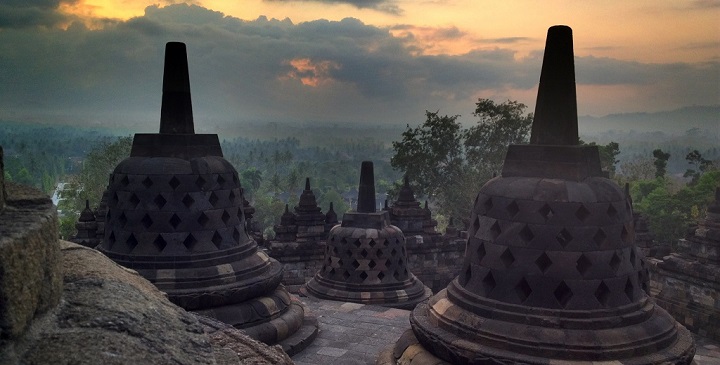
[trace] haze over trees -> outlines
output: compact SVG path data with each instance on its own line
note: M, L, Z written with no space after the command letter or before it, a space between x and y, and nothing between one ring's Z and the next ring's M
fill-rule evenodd
M325 213L332 201L339 216L351 207L356 195L360 162L364 160L374 160L378 194L386 192L391 202L406 171L419 200L428 199L441 229L451 216L459 227L468 216L471 205L480 187L496 173L500 173L507 144L526 142L531 118L524 105L511 101L500 103L482 98L475 104L472 125L463 125L456 116L426 111L424 123L403 129L396 126L314 123L250 123L239 129L235 139L224 130L219 131L225 156L237 169L247 198L256 209L254 220L271 237L287 202L290 209L294 208L308 176L319 205ZM673 243L687 231L688 225L703 217L714 187L720 185L718 134L692 127L683 133L671 134L654 131L628 131L606 130L598 134L581 134L582 141L599 146L603 171L621 184L630 183L635 209L648 217L650 226L660 242ZM75 221L87 198L95 207L107 183L108 176L116 164L128 155L131 138L118 136L119 131L68 126L44 125L0 121L0 144L4 149L6 180L35 186L51 194L58 182L70 183L60 204L62 233L65 238L73 233Z

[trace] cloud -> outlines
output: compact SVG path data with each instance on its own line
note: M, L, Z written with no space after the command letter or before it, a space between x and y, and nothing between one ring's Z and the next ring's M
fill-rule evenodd
M260 19L245 21L194 5L149 6L143 16L124 21L108 22L102 29L90 29L77 21L66 29L35 30L29 27L0 30L0 119L37 118L46 122L59 119L131 126L136 131L156 130L160 107L164 45L167 41L182 41L187 44L194 109L199 131L205 126L224 125L251 120L401 123L422 119L423 110L439 110L444 113L469 116L479 95L498 95L518 100L532 106L542 58L541 51L520 59L511 48L476 49L458 54L418 54L413 37L395 37L392 29L371 26L351 17L338 21L319 20L294 24L291 20ZM720 97L716 83L720 63L645 64L605 58L579 57L576 62L578 86L584 88L618 87L633 93L635 105L667 109L676 103L695 104L716 104ZM589 98L579 101L579 106L588 105L611 112L621 112L634 110L613 110ZM447 28L436 31L439 36L464 38L462 32Z
M395 15L403 14L401 8L393 3L393 0L264 0L270 2L313 2L333 4L344 4L351 5L359 9L372 9Z
M75 3L77 0L4 0L0 5L0 29L7 28L19 28L41 26L53 26L66 20L66 16L58 11L59 6L63 3L70 4Z

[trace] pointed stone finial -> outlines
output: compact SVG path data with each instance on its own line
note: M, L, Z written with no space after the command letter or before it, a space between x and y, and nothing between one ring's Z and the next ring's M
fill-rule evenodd
M451 216L450 216L448 224L449 227L454 227L454 218Z
M86 204L85 209L90 210L89 201L89 199L86 199Z
M285 206L285 212L283 213L289 213L289 207L287 203Z
M404 177L404 185L405 187L409 187L409 178L407 174L405 174Z
M185 43L178 42L168 42L166 45L163 81L163 90L161 112L160 134L195 134L191 99L187 55Z
M375 199L374 170L372 161L363 161L361 167L360 180L359 185L357 207L357 212L362 213L376 213Z
M305 188L304 190L308 191L311 190L310 185L310 178L308 177L306 177Z
M558 25L552 27L548 30L535 110L530 141L531 144L548 145L577 145L579 141L578 136L578 126L572 30L569 26Z
M632 198L630 192L630 188L629 183L626 182L624 186L624 193L626 198L632 206L633 203Z
M389 208L388 204L388 200L386 198L384 201L384 210L388 210Z

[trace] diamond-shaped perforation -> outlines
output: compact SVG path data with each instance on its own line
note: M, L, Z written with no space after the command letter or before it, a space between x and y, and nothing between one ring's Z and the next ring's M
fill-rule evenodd
M179 226L182 221L180 217L175 214L173 214L169 221L170 225L175 229Z
M119 197L117 193L115 192L112 197L111 200L112 205L116 206L117 205L119 201Z
M224 211L221 217L222 221L227 225L231 217L230 214L229 215L227 211Z
M579 208L576 210L575 215L581 222L584 222L590 215L590 211L589 211L581 204Z
M189 194L185 194L185 195L182 200L182 202L188 209L191 208L195 201Z
M634 295L634 287L630 278L631 277L628 277L626 283L624 290L624 291L626 295L630 301L633 301Z
M377 278L380 280L382 280L385 276L385 274L381 271L377 274Z
M149 178L151 177L146 177L142 182L142 183L144 187L149 189L153 184L152 179Z
M483 206L487 212L488 211L491 210L494 204L493 203L492 198L489 197L484 201Z
M496 239L501 233L501 229L499 224L496 220L495 223L491 226L490 231L491 234L493 239Z
M116 237L114 233L115 232L111 232L108 238L108 241L110 245L110 249L114 245L116 241Z
M607 211L606 210L607 215L611 218L616 218L618 214L618 212L617 210L612 203L610 204L609 205Z
M177 187L181 184L180 180L173 176L169 181L168 183L173 190L177 189Z
M506 268L510 267L515 261L515 258L510 250L510 248L506 248L501 255L500 258L505 267Z
M203 212L204 213L201 213L197 220L197 221L201 226L205 227L209 221L210 220L208 216Z
M534 236L534 234L527 224L520 230L519 235L522 240L527 243L533 240Z
M154 199L153 201L159 209L162 209L165 205L167 202L167 201L163 196L162 194L158 194Z
M360 253L360 254L363 258L367 258L367 257L369 253L366 249L363 249Z
M630 262L633 268L636 268L636 258L635 247L631 247L630 252Z
M567 284L562 280L556 288L553 293L556 299L560 305L564 308L566 307L568 303L571 299L573 295L571 288L567 286Z
M217 182L221 187L225 182L225 180L219 173L216 180Z
M486 251L485 246L483 242L480 242L477 249L477 262L480 263L486 255Z
M382 249L378 249L376 252L376 256L379 258L383 258L384 256L385 255L383 250Z
M364 282L367 279L369 275L364 271L362 271L359 275L359 276Z
M601 304L606 307L608 303L610 295L610 290L604 282L602 280L598 287L594 293L594 294L596 298L600 303Z
M393 278L394 276L395 280L400 281L401 279L401 273L397 271L394 271L393 274Z
M520 210L519 206L518 206L517 202L513 201L511 203L506 206L506 210L510 215L510 217L514 217Z
M121 178L120 184L125 187L129 185L129 179L126 174L122 179Z
M480 225L480 218L481 217L477 216L473 223L473 227L472 234L473 236L476 235L479 229Z
M353 260L353 262L351 264L353 268L357 270L359 268L360 264L358 260Z
M488 272L485 276L482 281L483 287L485 291L485 295L489 295L490 293L496 286L497 285L493 275L492 276L492 272L488 271Z
M374 269L377 265L375 261L376 260L370 260L368 264L368 266L370 269Z
M147 214L145 214L141 220L142 225L147 229L148 229L152 226L153 222L153 221L149 215Z
M131 233L126 241L131 250L135 248L138 244L138 242L134 235L134 234Z
M525 302L532 292L532 290L525 278L522 278L515 287L514 289L521 303Z
M223 239L221 235L216 231L213 235L212 239L211 240L215 246L219 248L223 241Z
M374 239L370 239L370 240L368 244L370 248L372 248L377 244L375 240Z
M158 250L158 251L162 252L167 245L167 243L160 233L153 242L153 244Z
M231 204L233 204L235 203L236 195L233 190L231 190L228 197Z
M346 249L345 252L346 257L351 258L353 257L353 253L350 249Z
M615 274L618 270L622 261L617 252L614 252L610 260L609 265Z
M140 202L139 198L133 193L128 200L133 209L137 207L137 206Z
M593 237L593 242L599 247L601 247L604 243L607 237L605 233L602 229L598 229Z
M625 226L624 225L621 231L621 240L626 243L628 242L629 234L629 232Z
M534 261L535 265L539 268L542 273L545 273L548 268L552 265L552 262L545 252L544 252Z
M198 242L196 238L190 232L183 242L183 244L188 250L192 252L193 251L195 246Z
M592 262L583 254L582 253L578 259L577 258L576 264L576 268L580 274L584 277L585 275L592 265Z
M198 176L198 177L195 182L195 184L198 188L202 189L205 185L206 184L206 180L201 176Z
M342 275L345 280L349 279L351 276L351 275L348 270L344 270L343 275Z
M391 257L395 257L398 253L398 252L394 247L391 251Z
M557 242L564 248L571 242L573 238L569 231L567 231L564 227L558 234L556 237Z
M219 199L215 193L216 192L211 192L211 193L208 199L210 203L213 207L216 207L216 205L219 200Z
M538 211L539 215L540 213L544 218L546 222L554 216L555 214L554 212L548 204L544 204Z
M127 218L124 212L122 212L118 218L118 222L120 223L121 227L122 228L124 228L126 226L127 222Z
M359 248L362 244L362 243L359 239L355 239L352 243L356 248Z

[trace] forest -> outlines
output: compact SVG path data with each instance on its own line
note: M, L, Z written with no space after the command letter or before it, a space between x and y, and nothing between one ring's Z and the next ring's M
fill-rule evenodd
M293 209L308 177L319 204L325 213L331 201L339 217L348 210L357 188L361 160L372 160L375 165L376 191L392 200L406 172L418 198L427 200L442 230L452 216L456 225L462 225L469 215L470 206L479 188L501 169L506 146L512 143L526 143L532 116L521 103L510 101L500 103L481 98L476 104L474 124L464 125L457 121L457 115L426 111L424 120L410 121L404 129L396 126L306 124L299 127L280 123L250 124L232 136L219 133L224 154L237 170L248 199L256 209L255 219L267 237L275 236L271 226L278 223L286 204ZM630 183L635 209L646 215L657 240L670 244L684 236L690 225L702 217L716 187L720 185L720 154L716 136L693 127L680 135L657 132L609 132L581 135L582 143L599 145L603 170L620 184ZM0 121L0 144L4 151L5 180L34 186L51 195L59 182L67 183L58 205L61 212L61 236L66 238L74 234L74 223L87 198L94 207L99 202L109 174L117 163L129 155L132 137L111 128L95 128Z

